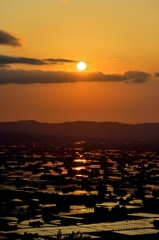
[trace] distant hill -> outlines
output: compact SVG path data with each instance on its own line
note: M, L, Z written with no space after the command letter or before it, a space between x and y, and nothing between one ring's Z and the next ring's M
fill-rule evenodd
M99 122L79 121L75 122L55 123L51 124L47 123L42 123L30 120L30 121L5 122L0 122L0 130L1 136L5 134L29 134L44 135L48 135L58 137L87 137L91 138L110 139L159 139L159 123L155 123L131 124L126 124L115 122Z

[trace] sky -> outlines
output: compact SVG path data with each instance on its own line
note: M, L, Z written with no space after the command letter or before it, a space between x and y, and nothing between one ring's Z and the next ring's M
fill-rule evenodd
M6 122L22 120L33 120L41 122L56 123L78 121L96 121L101 122L108 121L134 124L149 122L159 122L159 6L159 0L153 0L33 0L0 0L0 122ZM83 71L78 70L76 66L79 61L84 61L88 67Z

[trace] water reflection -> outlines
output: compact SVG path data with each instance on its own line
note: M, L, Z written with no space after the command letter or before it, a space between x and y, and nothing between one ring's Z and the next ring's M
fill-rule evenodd
M80 174L76 174L76 176L75 174L76 178L82 179L83 178L88 178L88 175Z
M87 163L89 161L85 159L75 159L74 162L85 163Z
M86 167L80 166L76 167L72 167L72 170L81 171L79 170L86 169Z

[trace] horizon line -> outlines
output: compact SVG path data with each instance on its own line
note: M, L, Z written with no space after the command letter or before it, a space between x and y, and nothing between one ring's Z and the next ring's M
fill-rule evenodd
M0 123L9 123L24 122L32 122L44 124L58 124L73 123L85 122L90 123L88 122L93 123L115 123L119 124L132 125L149 124L158 124L159 122L159 121L157 122L158 121L154 122L145 122L131 123L127 123L116 121L109 121L111 120L107 121L106 120L104 121L87 120L81 120L71 121L55 122L44 122L46 121L42 122L37 120L29 119L31 120L26 119L26 120L21 119L21 120L5 121L0 121Z

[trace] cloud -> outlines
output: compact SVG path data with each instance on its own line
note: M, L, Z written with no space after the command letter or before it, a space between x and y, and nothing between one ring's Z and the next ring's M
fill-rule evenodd
M125 73L125 77L128 78L128 81L131 81L135 83L143 83L147 81L149 78L150 76L151 75L145 72L139 71L128 71L126 72Z
M139 71L125 71L125 73L123 74L115 74L117 73L111 74L105 74L101 72L97 72L100 74L99 81L104 81L121 82L128 82L139 83L143 83L147 81L149 78L150 76L151 75L145 72Z
M75 72L57 71L53 71L31 70L23 70L19 69L19 70L8 69L2 68L4 69L0 69L0 84L7 84L11 83L20 84L36 84L34 83L43 84L65 83L86 82L127 82L138 83L142 83L146 82L149 78L150 76L148 73L136 71L128 71L123 74L107 74L100 72Z
M0 62L0 68L9 68L9 66L5 64L1 64Z
M44 58L43 60L47 62L47 63L51 62L49 63L56 63L54 64L59 63L77 63L78 61L77 60L63 59L59 58L55 59L51 58Z
M23 45L21 44L19 39L6 32L2 30L0 30L0 45L8 45L14 47L20 47Z
M159 72L155 72L157 73L154 73L156 77L159 77Z
M18 57L7 56L1 55L0 56L0 64L6 64L4 65L11 64L23 64L38 65L45 65L46 63L42 60L41 60L34 58Z
M143 83L147 81L150 76L151 75L147 73L142 71L127 71L123 74L107 74L97 71L99 72L86 72L82 75L82 79L78 79L79 74L77 74L74 72L67 72L57 71L59 72L51 71L44 71L37 70L33 71L27 71L24 76L28 75L28 80L26 80L22 75L21 79L25 79L23 83L32 83L29 78L30 78L32 73L34 73L35 77L40 73L40 75L44 77L45 80L46 78L46 83L71 82L82 81L87 81L92 82L96 81L101 82L106 82L110 81L115 82L126 82ZM77 60L58 58L46 58L40 59L36 58L18 57L0 55L0 68L8 67L12 64L16 64L37 65L43 65L58 64L73 63L77 63L78 61ZM23 75L25 71L21 70L15 70L13 73L13 78L14 80L14 75L18 74L17 79L19 75L19 74ZM43 83L43 81L40 76L41 81L36 80L35 83ZM15 83L21 83L20 81L16 82L15 80ZM49 79L49 82L47 82L47 79ZM51 78L49 77L52 76ZM56 81L57 78L57 82Z
M20 64L35 65L43 65L56 64L73 63L78 63L76 62L78 61L69 59L65 59L57 58L59 59L49 58L40 59L34 58L20 57L16 57L10 56L0 55L0 65L16 64Z

